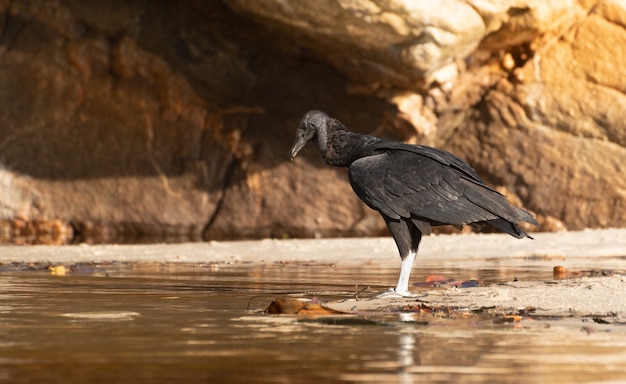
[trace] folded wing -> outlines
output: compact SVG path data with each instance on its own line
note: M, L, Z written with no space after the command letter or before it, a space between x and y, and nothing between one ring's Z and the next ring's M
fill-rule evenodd
M443 224L460 225L479 222L486 222L517 237L528 236L516 225L522 221L534 222L534 218L526 212L509 204L505 197L487 186L471 167L451 154L427 147L405 145L410 150L400 149L388 149L382 153L355 160L349 167L350 182L355 192L367 205L392 219L411 218L423 232L429 232L430 224L435 225Z

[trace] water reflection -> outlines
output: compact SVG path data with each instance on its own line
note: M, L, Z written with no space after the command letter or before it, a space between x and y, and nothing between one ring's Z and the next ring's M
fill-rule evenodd
M359 269L330 266L188 266L138 266L116 265L54 277L48 272L3 272L0 279L0 382L20 383L41 382L149 382L153 383L184 382L300 383L361 382L401 383L490 381L495 382L572 382L618 380L626 377L626 337L624 331L612 330L588 334L580 331L580 325L557 322L531 322L520 326L452 321L410 313L366 315L367 322L302 321L295 316L269 316L247 309L251 297L257 296L251 307L261 309L277 292L318 291L351 292L356 282L382 288L396 277L397 270L382 271L369 267ZM484 271L477 271L480 278L489 280ZM416 269L417 276L428 274Z
M398 340L398 363L400 367L399 381L404 384L411 384L414 382L410 370L411 367L415 365L414 358L416 341L415 336L408 334L400 333Z

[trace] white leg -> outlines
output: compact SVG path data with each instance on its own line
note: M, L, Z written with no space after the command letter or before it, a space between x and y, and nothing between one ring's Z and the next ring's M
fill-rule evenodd
M395 292L396 293L404 297L411 297L416 295L411 293L408 289L409 279L412 268L413 263L416 256L416 252L409 252L409 254L402 260L400 274Z

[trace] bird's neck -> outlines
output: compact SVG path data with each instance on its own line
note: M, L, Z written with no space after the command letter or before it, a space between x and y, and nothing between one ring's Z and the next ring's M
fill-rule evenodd
M318 146L326 163L333 166L348 167L354 161L360 158L371 155L374 151L373 146L381 140L372 136L364 135L348 131L339 121L335 120L328 124L328 129L326 133L326 140L324 148Z
M315 136L312 140L313 142L320 152L325 153L327 149L328 145L328 129L329 128L325 127L327 129L318 129Z

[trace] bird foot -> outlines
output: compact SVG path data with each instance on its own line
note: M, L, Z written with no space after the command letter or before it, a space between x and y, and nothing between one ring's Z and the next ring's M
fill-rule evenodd
M373 297L376 298L416 298L425 297L428 295L426 294L420 295L414 294L407 290L398 290L395 288L390 288L390 289L375 296Z

